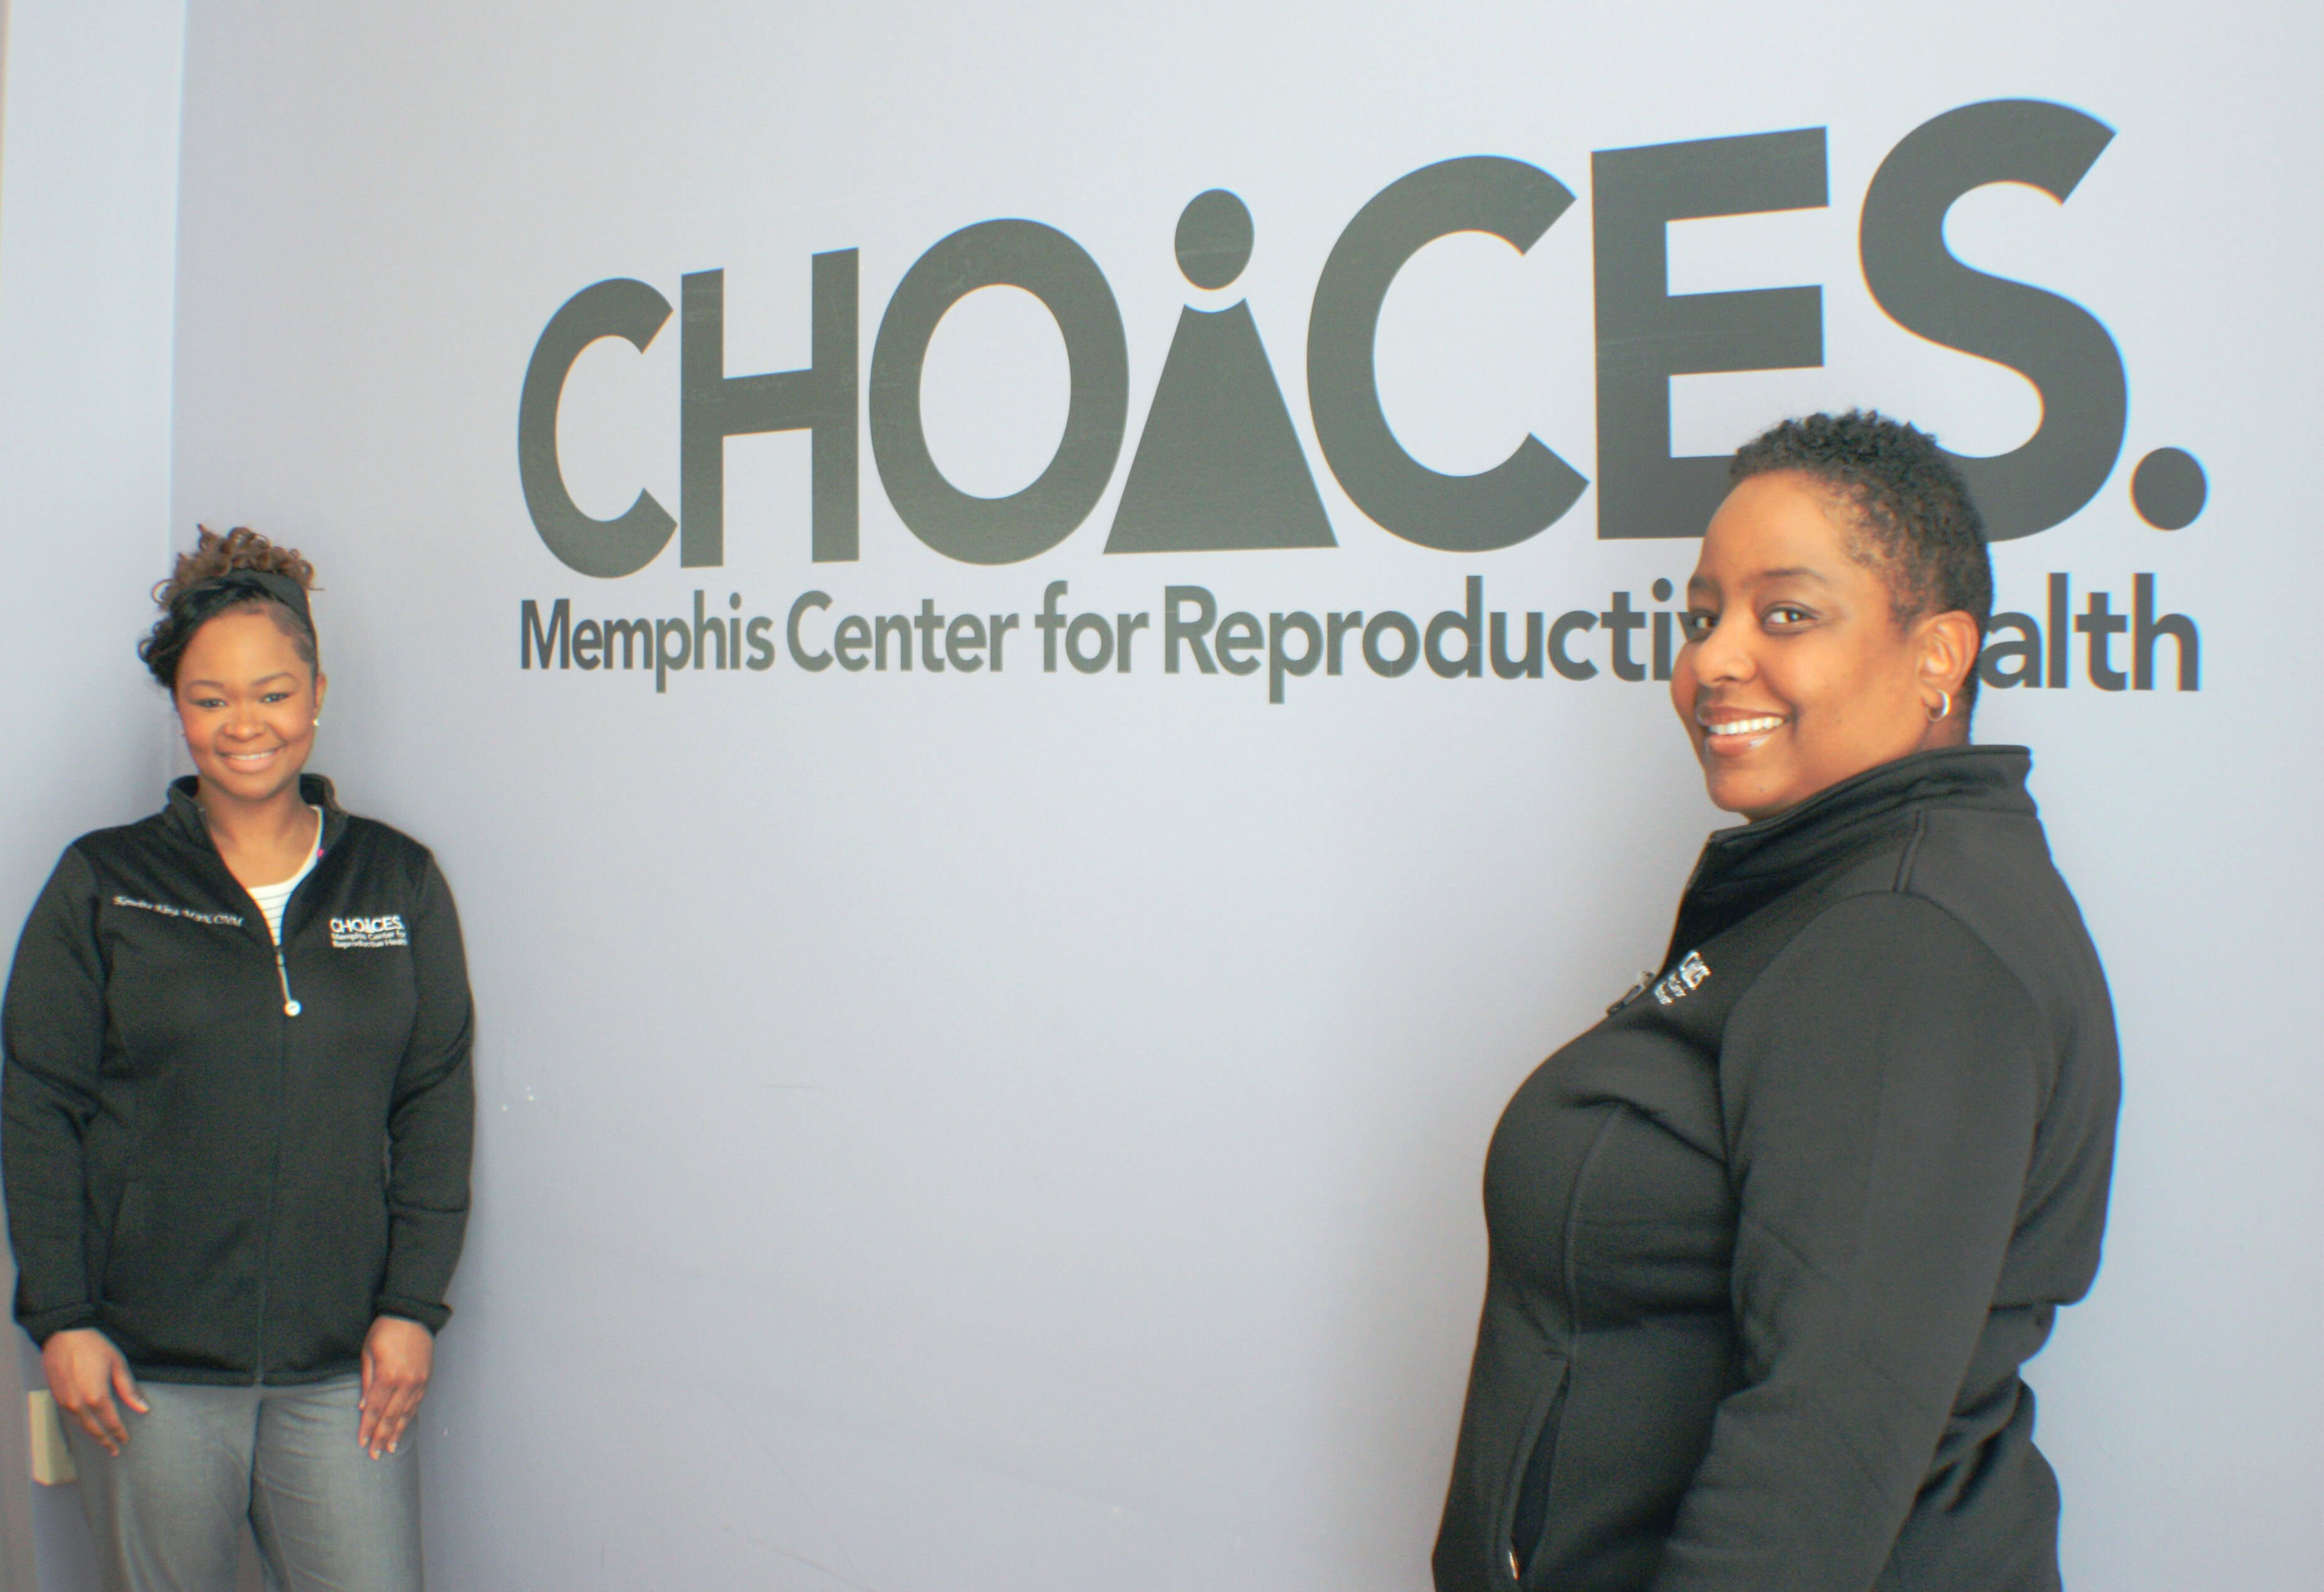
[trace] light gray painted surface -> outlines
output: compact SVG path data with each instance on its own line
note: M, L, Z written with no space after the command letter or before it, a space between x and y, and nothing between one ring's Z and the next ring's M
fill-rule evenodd
M1401 14L1243 4L1141 15L1077 6L456 5L327 14L224 1L198 7L190 49L177 517L244 519L293 535L322 562L336 686L327 757L352 799L439 847L468 922L482 1013L477 1223L429 1424L433 1562L448 1587L1420 1587L1480 1285L1476 1178L1489 1126L1516 1081L1653 960L1708 808L1654 686L1311 675L1270 706L1265 679L1157 671L1161 587L1196 583L1250 612L1454 609L1477 573L1489 610L1595 609L1687 569L1687 543L1595 540L1596 487L1545 533L1493 555L1437 554L1371 524L1322 465L1304 381L1306 311L1340 229L1395 179L1471 152L1533 161L1581 197L1526 253L1471 234L1416 256L1381 312L1381 401L1401 443L1439 472L1487 470L1531 431L1591 474L1592 150L1803 126L1829 129L1827 207L1671 226L1672 292L1821 285L1823 366L1674 382L1677 444L1711 454L1787 410L1864 400L1922 418L1968 453L2006 452L2042 419L2022 380L1908 335L1870 300L1855 227L1875 168L1938 114L2006 94L2063 101L2118 130L2069 201L2000 186L1956 207L1947 234L1966 259L2089 306L2121 350L2131 418L2114 474L2067 524L1997 548L2004 607L2039 613L2052 570L2127 609L2135 573L2204 626L2203 690L2109 693L2073 689L1992 693L1982 732L2037 748L2036 789L2120 992L2129 1088L2107 1270L2036 1368L2076 1584L2130 1590L2316 1582L2324 1386L2305 1342L2319 1309L2324 1083L2310 1026L2269 975L2314 961L2316 739L2284 700L2308 648L2283 604L2319 575L2314 306L2317 19L2069 5L1961 7L1831 41L1824 10L1460 5ZM577 575L532 533L516 473L516 399L535 338L569 294L626 275L679 305L686 273L721 268L726 375L807 364L811 254L859 249L862 371L905 272L954 228L1018 216L1062 230L1102 268L1128 336L1127 428L1110 485L1079 530L1021 565L956 563L898 518L865 377L860 561L811 564L806 435L726 442L723 566ZM1247 303L1325 502L1337 548L1107 557L1102 549L1183 310ZM519 603L569 598L573 617L691 617L693 593L776 620L814 588L813 645L844 614L1023 612L1006 672L673 673L520 670ZM957 305L926 356L920 401L934 460L987 497L1034 481L1067 419L1065 353L1040 308L1003 289ZM564 400L562 468L589 514L682 501L678 314L643 352L606 341L583 354ZM1056 579L1066 614L1158 612L1130 674L1042 673L1034 616ZM1180 208L1215 186L1248 205L1256 243L1231 288L1194 290L1173 254ZM2212 506L2168 535L2131 511L2131 465L2165 445L2204 460Z
M62 846L79 832L151 809L166 766L167 708L132 652L169 544L171 373L183 0L9 0L0 176L0 560L11 573L0 586L0 678L8 682L6 773L0 780L0 918L9 943ZM38 1357L19 1334L0 1359L0 1532L9 1587L65 1592L96 1586L74 1489L32 1487L26 1473L25 1389L41 1385Z

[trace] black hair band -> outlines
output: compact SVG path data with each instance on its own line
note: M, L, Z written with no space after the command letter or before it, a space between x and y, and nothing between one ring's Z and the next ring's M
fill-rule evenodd
M182 593L172 607L192 628L211 615L239 602L254 598L276 602L289 609L310 636L315 633L306 590L291 577L270 571L237 569L200 581Z

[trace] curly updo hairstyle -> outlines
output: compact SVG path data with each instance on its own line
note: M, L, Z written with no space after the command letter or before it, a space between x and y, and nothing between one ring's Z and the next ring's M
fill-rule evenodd
M1993 580L1982 520L1956 467L1930 434L1873 411L1854 410L1837 417L1823 413L1784 420L1739 448L1729 463L1730 485L1770 473L1793 472L1811 477L1849 511L1849 554L1880 577L1888 591L1894 619L1901 628L1929 613L1961 611L1975 620L1981 638L1992 614ZM1974 659L1961 691L1964 710L1974 705L1978 682Z
M180 656L201 626L223 612L244 611L266 612L292 644L297 654L311 671L318 667L318 640L310 620L280 597L266 595L264 584L255 580L239 583L221 578L243 573L290 583L300 594L314 589L314 568L296 549L280 547L248 528L236 527L223 534L199 526L195 548L179 556L171 576L155 586L152 596L163 612L138 647L139 656L157 681L173 690Z

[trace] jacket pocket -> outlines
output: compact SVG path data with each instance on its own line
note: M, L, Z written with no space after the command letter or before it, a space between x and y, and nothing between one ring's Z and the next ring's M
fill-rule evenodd
M122 1209L127 1195L127 1184L92 1175L83 1227L83 1250L85 1272L101 1303L110 1266L114 1236L119 1227Z
M1559 1357L1533 1399L1508 1471L1494 1536L1512 1583L1521 1583L1533 1565L1547 1525L1547 1508L1570 1373L1570 1362Z
M254 1374L263 1287L257 1264L263 1240L264 1191L244 1184L210 1178L148 1177L124 1182L106 1241L99 1291L102 1324L134 1366Z
M1432 1561L1438 1592L1512 1592L1519 1578L1512 1558L1517 1495L1527 1464L1546 1430L1554 1434L1567 1381L1567 1359L1545 1343L1535 1328L1489 1302L1472 1369L1440 1533Z

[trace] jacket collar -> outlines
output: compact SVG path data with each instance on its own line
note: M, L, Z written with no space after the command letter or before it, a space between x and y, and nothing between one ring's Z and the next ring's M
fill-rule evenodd
M205 847L213 845L197 796L198 782L196 776L185 775L172 780L167 787L164 820L184 838ZM327 852L344 834L348 814L337 803L333 787L327 777L303 772L299 778L300 800L323 811L323 825L318 849Z
M2024 785L2033 761L2027 749L2015 746L1964 746L1915 753L1853 776L1773 817L1716 832L1709 838L1682 901L1670 954L1676 956L1866 846L1892 834L1920 811L1938 806L2036 815L2036 806Z

